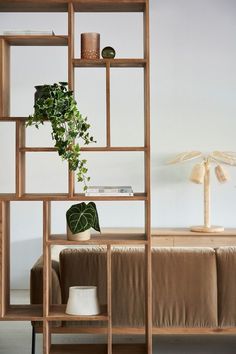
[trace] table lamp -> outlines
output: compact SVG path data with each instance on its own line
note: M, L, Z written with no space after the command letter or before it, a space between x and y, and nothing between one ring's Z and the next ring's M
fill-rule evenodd
M200 158L203 160L195 165L194 164L190 177L190 181L199 184L204 184L204 225L200 226L194 226L190 228L190 230L196 232L212 233L223 232L225 227L211 225L210 210L210 170L211 164L215 164L215 173L217 178L220 183L223 183L229 180L229 175L227 171L223 168L221 164L236 166L236 152L214 151L211 153L206 155L201 152L197 151L192 151L188 152L184 152L179 154L173 159L167 162L170 164L175 164Z

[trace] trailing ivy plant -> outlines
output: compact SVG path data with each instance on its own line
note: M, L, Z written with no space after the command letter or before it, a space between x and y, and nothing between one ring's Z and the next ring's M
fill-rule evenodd
M77 172L77 180L84 183L84 190L87 190L87 182L91 179L87 175L87 160L81 158L80 142L82 141L85 146L94 141L94 139L89 132L90 125L87 120L87 117L83 117L77 108L77 104L73 96L73 91L68 90L68 84L65 82L60 82L49 85L40 86L40 90L34 106L34 114L29 116L25 126L34 126L37 128L44 124L45 120L49 120L52 129L51 136L55 143L55 147L59 155L63 160L67 160L69 164L69 170ZM77 142L74 141L78 138Z

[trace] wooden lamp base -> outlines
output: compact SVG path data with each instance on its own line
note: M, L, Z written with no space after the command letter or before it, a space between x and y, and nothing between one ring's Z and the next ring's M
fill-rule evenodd
M205 226L194 226L189 229L194 232L205 233L219 233L224 231L224 227L220 226L215 226L213 225L209 227Z

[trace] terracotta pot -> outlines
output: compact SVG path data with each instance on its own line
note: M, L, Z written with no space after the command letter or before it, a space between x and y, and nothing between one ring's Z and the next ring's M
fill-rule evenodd
M88 33L82 33L81 36L81 58L84 59L99 59L100 57L100 33L90 32Z

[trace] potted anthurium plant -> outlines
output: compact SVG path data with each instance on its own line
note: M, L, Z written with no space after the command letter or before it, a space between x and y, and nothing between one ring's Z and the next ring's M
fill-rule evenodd
M45 120L50 121L52 130L51 135L55 143L54 146L56 148L59 155L63 160L67 160L69 164L69 170L77 172L77 180L84 183L84 190L87 190L87 183L90 179L87 175L88 170L86 166L87 160L81 158L80 144L88 145L90 143L95 141L89 132L90 125L87 120L87 117L83 117L79 111L73 95L73 91L68 90L68 84L65 82L60 82L49 85L36 86L34 110L34 114L30 115L26 123L26 126L34 126L38 129L40 125L44 125Z
M99 218L98 215L95 203L91 202L87 203L83 202L76 204L72 205L66 212L67 226L67 236L69 240L86 240L90 239L90 232L91 228L99 232L100 232Z

